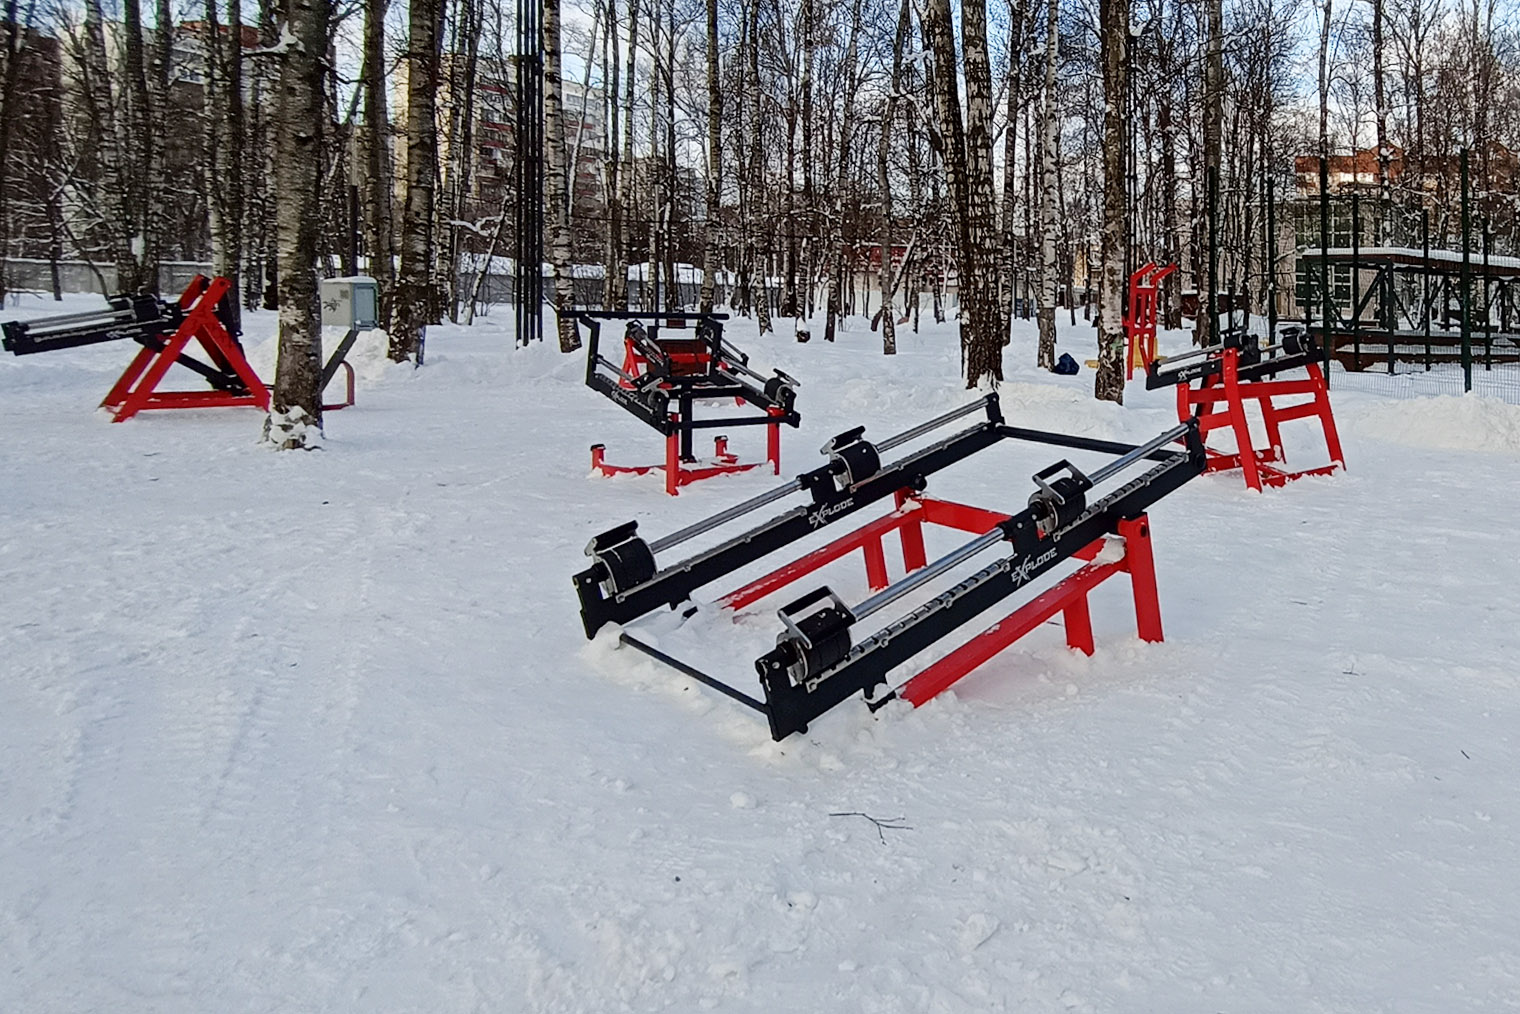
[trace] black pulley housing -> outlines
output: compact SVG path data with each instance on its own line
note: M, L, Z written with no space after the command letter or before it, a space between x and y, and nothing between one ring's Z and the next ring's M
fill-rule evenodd
M796 398L796 392L793 387L780 377L772 377L764 383L764 393L774 404L784 412L790 413L794 409Z
M1079 517L1086 509L1085 492L1093 487L1090 479L1064 459L1036 474L1033 478L1039 488L1029 497L1028 506L1040 532L1048 536L1063 528Z
M785 670L793 683L797 684L835 665L847 656L851 647L850 626L856 618L838 597L826 585L778 610L786 629L777 637L777 648L756 661L756 668L760 676L775 675L775 670Z
M586 548L586 554L594 559L603 570L601 583L605 592L610 595L639 585L653 577L657 570L652 551L644 540L636 535L637 522L630 522L593 538Z

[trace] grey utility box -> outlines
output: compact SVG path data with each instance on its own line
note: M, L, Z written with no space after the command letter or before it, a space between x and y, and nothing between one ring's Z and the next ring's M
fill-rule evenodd
M366 276L349 276L321 280L321 316L323 325L351 329L364 330L378 326L378 285L374 278Z

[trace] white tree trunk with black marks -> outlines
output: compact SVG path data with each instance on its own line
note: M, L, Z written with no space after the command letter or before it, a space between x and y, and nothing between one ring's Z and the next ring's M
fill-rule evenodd
M438 87L440 7L439 0L411 0L409 23L405 182L399 276L395 287L388 356L395 362L420 362L426 325L432 318L436 301L432 273L432 250L438 155L436 113Z
M1103 164L1104 168L1101 256L1099 344L1094 393L1096 398L1122 403L1125 380L1126 337L1123 320L1126 289L1125 269L1127 248L1126 131L1128 126L1124 109L1126 61L1125 54L1129 39L1129 0L1100 0L1100 25L1104 94Z
M1045 67L1039 175L1040 243L1037 367L1049 370L1055 366L1056 333L1055 312L1057 293L1057 261L1056 257L1058 164L1060 130L1059 107L1056 80L1059 55L1058 0L1047 0Z
M286 45L279 57L279 73L274 120L275 188L279 194L276 227L280 303L278 356L270 414L265 423L264 440L281 450L313 447L322 426L320 391L321 337L317 260L319 218L312 210L320 206L320 183L322 170L323 78L332 0L287 0L285 30Z

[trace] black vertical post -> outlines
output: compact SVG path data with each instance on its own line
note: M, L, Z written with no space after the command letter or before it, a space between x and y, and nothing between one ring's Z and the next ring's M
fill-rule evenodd
M525 345L542 337L544 198L543 50L542 45L542 0L517 0L518 32L516 61L515 184L515 312L518 343Z
M1328 156L1322 155L1320 159L1320 270L1322 326L1323 341L1322 346L1324 373L1328 386L1330 374L1329 366L1334 339L1333 326L1334 310L1333 295L1329 271L1329 248L1330 234L1329 225Z
M1360 266L1359 262L1360 242L1359 195L1353 191L1351 198L1351 315L1351 324L1353 348L1353 361L1358 372L1362 370L1360 343L1360 319L1361 305Z
M1485 352L1485 371L1492 371L1492 315L1490 281L1490 262L1492 233L1486 215L1483 224L1482 240L1483 244L1483 264L1484 272L1482 286L1482 306Z
M1471 260L1469 190L1468 168L1469 164L1468 151L1464 148L1460 155L1461 210L1461 225L1463 241L1463 251L1461 273L1461 357L1464 379L1464 391L1470 392L1472 387L1471 324Z
M1219 344L1217 299L1218 277L1218 166L1209 165L1207 175L1207 208L1209 243L1208 247L1209 265L1209 289L1207 301L1208 325L1208 333L1211 344Z
M1272 345L1276 341L1277 313L1276 254L1277 240L1275 218L1275 201L1274 184L1270 163L1266 172L1266 191L1267 199L1266 216L1267 240L1264 253L1267 276L1267 289L1268 343Z
M351 277L358 275L358 256L361 227L359 213L359 186L351 184L348 188L348 205L350 230L345 267L345 274Z
M1429 208L1421 210L1422 232L1422 283L1423 331L1425 343L1425 356L1424 365L1427 372L1432 369L1431 348L1431 325L1432 297L1430 289L1430 231Z

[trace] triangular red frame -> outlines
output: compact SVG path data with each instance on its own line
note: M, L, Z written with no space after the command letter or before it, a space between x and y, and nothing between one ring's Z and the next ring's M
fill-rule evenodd
M224 277L209 279L197 274L181 295L178 306L186 313L180 325L159 349L142 347L100 405L113 413L113 422L124 422L142 410L240 406L255 407L268 412L270 392L248 364L241 347L214 312L232 284ZM248 393L236 394L218 390L182 391L156 391L158 385L192 340L198 341L215 368L234 373L244 384Z

